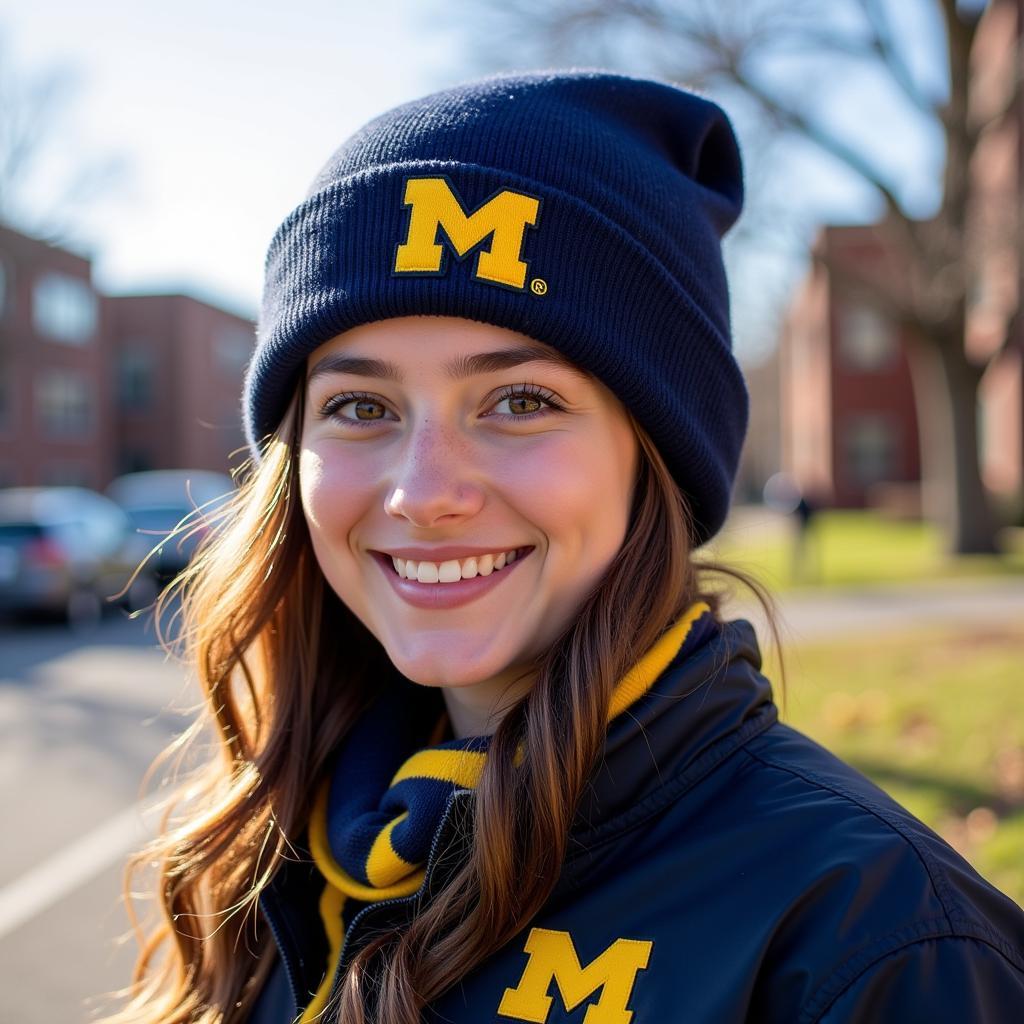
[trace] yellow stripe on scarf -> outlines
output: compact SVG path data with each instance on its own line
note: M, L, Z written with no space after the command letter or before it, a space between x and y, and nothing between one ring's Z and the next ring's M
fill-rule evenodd
M310 844L313 858L327 882L320 901L320 909L329 943L328 968L320 987L300 1019L299 1024L311 1024L324 1008L330 991L344 936L341 912L348 897L370 902L413 895L418 890L425 876L425 866L409 864L395 850L391 841L392 831L407 817L408 811L399 815L384 828L373 843L367 862L367 876L373 884L368 886L351 877L335 860L327 835L327 813L330 779L328 774L319 787L310 818ZM679 652L696 621L711 609L704 601L693 605L654 645L615 687L610 700L608 718L609 723L646 693ZM475 789L482 774L486 758L486 752L424 749L411 755L397 771L391 782L392 786L405 779L419 777L452 782L465 789ZM515 764L522 762L523 749L520 745Z
M609 722L628 707L648 690L667 667L680 650L694 624L710 607L704 602L698 602L691 607L682 618L671 627L624 677L616 686L611 697L608 718Z
M401 863L396 866L404 869L394 883L382 887L367 885L352 877L338 864L331 851L326 829L329 788L329 778L326 778L319 788L310 819L310 846L314 861L328 881L347 895L365 902L371 902L410 895L418 889L425 873L425 867L410 864L401 859L397 853L391 853ZM387 825L388 841L390 846L390 831L407 812L406 812Z
M319 911L324 923L331 950L340 950L344 932L342 913L347 897L343 892L332 885L326 883L319 902ZM328 960L328 973L302 1015L301 1020L302 1024L315 1020L323 1011L329 995L333 976L330 966L337 963L337 955L331 955Z
M425 749L411 755L396 773L391 782L392 786L406 779L415 777L454 782L464 788L475 788L483 771L486 755L483 751L469 751L453 749Z

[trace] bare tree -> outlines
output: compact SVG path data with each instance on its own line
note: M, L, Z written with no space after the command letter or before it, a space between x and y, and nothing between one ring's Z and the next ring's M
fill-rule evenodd
M986 134L1020 113L1020 29L1023 0L920 0L917 8L942 28L943 52L933 53L932 64L945 75L928 88L893 15L908 11L884 0L482 0L478 16L461 22L482 62L504 66L529 59L550 65L585 62L648 71L711 93L722 92L783 134L800 137L853 172L879 196L885 212L878 229L887 249L898 257L899 274L829 263L839 286L869 292L916 342L909 353L921 430L925 494L933 497L929 516L945 525L951 550L959 553L996 551L995 523L980 471L977 413L979 384L986 368L1010 346L1021 346L1021 315L1010 308L1002 345L980 355L965 344L972 289L978 278L978 259L971 229L971 212L979 203L971 162ZM899 185L862 143L838 129L830 113L825 86L835 86L852 61L886 76L907 107L941 134L945 152L941 200L934 216L918 218L901 202ZM1018 64L995 108L973 95L978 75L972 72L972 54L981 18L997 6L1016 26ZM1021 217L1016 207L1003 218L1003 229L1014 234L1007 251L1019 254ZM799 74L799 58L815 61L815 78Z
M54 65L32 74L16 68L9 49L0 36L0 220L54 243L60 243L75 227L81 215L123 181L129 167L124 157L117 153L87 154L76 148L73 139L74 104L82 84L78 73L67 65ZM47 196L44 203L36 195L41 175L45 175Z

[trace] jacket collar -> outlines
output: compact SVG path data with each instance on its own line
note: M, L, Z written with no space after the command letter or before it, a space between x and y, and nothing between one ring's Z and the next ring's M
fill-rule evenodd
M603 755L583 796L571 832L571 838L584 845L627 828L661 801L676 798L708 768L708 754L714 752L713 763L778 719L771 684L760 672L761 658L754 629L745 619L724 623L712 638L689 654L684 650L671 662L646 694L610 723Z
M603 753L581 798L569 832L563 872L551 895L552 900L582 885L599 846L628 831L686 793L735 750L779 720L771 685L761 673L761 657L754 630L746 619L724 623L695 650L683 649L664 669L652 687L610 723ZM454 792L433 844L445 854L437 868L428 863L426 895L439 891L468 855L473 831L472 790Z

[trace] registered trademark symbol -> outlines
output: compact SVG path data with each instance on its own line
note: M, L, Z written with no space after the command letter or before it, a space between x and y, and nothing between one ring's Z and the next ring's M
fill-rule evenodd
M546 294L548 289L547 283L544 279L538 278L534 278L531 282L530 286L532 291L535 295L541 296Z

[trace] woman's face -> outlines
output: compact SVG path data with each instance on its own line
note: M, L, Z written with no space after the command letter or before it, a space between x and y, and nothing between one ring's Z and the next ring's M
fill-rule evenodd
M301 499L315 554L328 584L381 643L400 673L419 684L444 687L457 735L480 727L503 693L516 697L534 681L523 674L527 663L551 646L603 575L625 539L639 447L621 403L600 381L567 365L543 360L556 350L511 330L457 318L417 316L375 322L352 329L321 345L307 360L307 386L299 466ZM442 563L470 553L532 549L510 564L474 581L464 578L471 567L459 563L459 583L401 580L388 554L407 548L423 549L422 559ZM341 365L356 358L374 365ZM480 354L491 355L490 365L481 365ZM494 358L516 350L520 357Z

